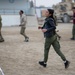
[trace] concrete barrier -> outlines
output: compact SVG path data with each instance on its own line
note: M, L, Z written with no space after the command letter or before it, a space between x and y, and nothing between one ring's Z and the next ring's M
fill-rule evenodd
M2 19L2 22L3 26L18 26L20 23L20 16L18 15L1 15ZM27 26L37 26L38 24L36 16L27 16Z

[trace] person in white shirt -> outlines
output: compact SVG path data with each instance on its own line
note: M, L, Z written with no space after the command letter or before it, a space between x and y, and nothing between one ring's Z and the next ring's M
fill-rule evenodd
M24 36L25 38L25 42L29 42L29 38L26 34L25 32L26 28L27 18L23 11L24 10L20 10L19 14L20 16L20 23L21 29L20 34Z

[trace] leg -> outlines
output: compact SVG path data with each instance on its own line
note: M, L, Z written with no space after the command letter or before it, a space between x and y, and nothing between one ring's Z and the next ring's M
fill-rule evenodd
M71 38L73 41L74 37L74 26L73 24L72 33L72 38Z
M1 34L1 26L0 28L0 36Z
M69 66L70 62L67 60L66 59L62 52L60 50L60 45L58 41L57 42L57 38L53 43L54 44L52 44L57 54L61 57L64 62L65 69L67 69Z
M21 27L21 29L20 34L24 36L26 40L27 38L28 40L28 38L25 33L25 27Z
M44 62L46 63L48 59L48 56L49 50L54 40L56 39L57 35L55 35L50 38L46 38L45 40L45 44L44 48L45 46L44 51Z
M25 29L26 28L22 27L21 28L20 34L24 36L25 38L24 32L25 34Z
M73 31L73 35L75 41L75 26L74 24Z
M44 62L46 63L48 59L49 50L51 45L49 41L48 40L47 38L45 41L44 52Z
M44 67L48 66L47 65L46 63L48 59L48 55L49 51L51 45L48 39L46 38L45 42L44 51L44 61L39 61L39 64Z
M57 37L56 39L52 44L52 45L54 48L54 49L58 55L62 58L63 61L66 61L66 59L62 52L60 50L60 45L58 41L57 42Z
M4 42L4 40L1 33L1 26L0 28L0 42Z
M26 39L29 38L26 34L25 31L26 33L26 28L24 31L24 35Z

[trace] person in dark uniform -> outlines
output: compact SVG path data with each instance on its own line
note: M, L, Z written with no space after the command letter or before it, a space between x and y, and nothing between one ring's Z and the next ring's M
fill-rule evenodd
M60 45L57 39L57 35L55 31L56 28L53 17L54 10L52 9L47 9L46 14L45 13L46 17L45 22L42 28L41 29L44 34L45 39L44 52L44 60L43 61L39 61L39 63L41 66L46 67L47 65L48 58L49 50L51 46L51 44L58 55L59 55L64 62L65 68L66 70L68 68L70 63L63 54L60 50Z
M71 40L75 40L75 7L71 8L73 9L73 25L72 32L72 36Z
M0 14L0 42L4 42L4 40L1 33L2 23L2 19Z

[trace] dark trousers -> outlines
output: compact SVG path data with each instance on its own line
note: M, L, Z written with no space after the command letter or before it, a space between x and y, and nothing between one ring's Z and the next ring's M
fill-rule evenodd
M75 25L74 23L72 30L72 38L75 39Z
M57 39L57 35L55 35L49 38L46 38L45 40L44 53L44 62L46 63L48 59L49 50L51 46L52 45L57 54L58 54L64 62L66 59L62 52L60 50L60 45Z

